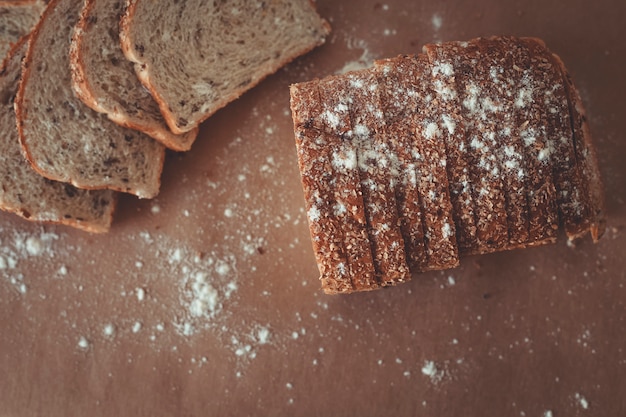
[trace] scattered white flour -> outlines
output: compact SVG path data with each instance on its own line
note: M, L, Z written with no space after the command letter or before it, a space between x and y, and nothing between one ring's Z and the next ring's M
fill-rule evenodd
M357 49L362 50L361 56L355 60L346 62L343 67L335 72L337 74L342 74L351 71L353 71L371 67L376 57L370 50L368 44L363 40L348 39L346 47L350 50Z
M103 329L103 334L104 336L109 338L114 336L116 330L114 325L110 323L109 323L105 325Z
M133 333L138 333L142 328L142 323L137 321L137 322L134 323L131 329Z
M270 339L271 334L269 328L265 327L262 327L258 329L257 334L257 340L260 345L263 345L268 343Z
M543 415L543 417L553 417L553 414L551 410L546 410Z
M29 286L23 274L20 270L20 263L25 260L36 262L46 262L55 257L54 243L61 239L56 233L46 232L43 228L37 232L31 233L16 231L8 232L0 227L0 276L14 287L17 292L21 294L27 294ZM68 269L63 265L57 272L61 275L65 275Z
M145 299L145 293L146 293L144 289L139 287L135 290L137 299L141 302L142 301Z
M578 402L581 407L586 410L589 406L589 403L586 398L579 393L575 393L575 398Z
M435 31L439 31L441 29L443 22L443 21L442 17L438 14L434 14L431 19L431 21L433 28Z
M89 348L90 344L88 340L83 336L81 336L77 344L80 349L85 350Z
M443 378L444 374L444 371L439 369L433 361L425 361L425 362L421 370L422 374L429 377L431 382L435 384L440 382Z

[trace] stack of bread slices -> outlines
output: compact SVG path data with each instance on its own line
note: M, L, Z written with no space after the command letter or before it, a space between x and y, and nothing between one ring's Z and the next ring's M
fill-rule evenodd
M4 44L12 46L3 64L0 80L4 109L1 128L4 134L4 152L0 164L0 207L31 220L66 224L94 232L104 232L110 228L117 192L131 193L140 198L153 198L158 194L166 147L175 151L189 151L198 133L199 123L294 58L321 44L329 31L329 25L319 17L308 0L283 0L271 3L238 1L232 3L192 1L173 2L94 0L32 0L0 3L0 35Z
M412 273L456 267L462 255L481 254L554 242L561 224L570 240L590 233L596 241L604 231L603 193L596 160L581 101L561 60L536 38L496 37L426 45L423 53L378 61L372 68L293 85L290 92L299 161L313 244L321 275L322 288L329 294L377 289L409 280Z

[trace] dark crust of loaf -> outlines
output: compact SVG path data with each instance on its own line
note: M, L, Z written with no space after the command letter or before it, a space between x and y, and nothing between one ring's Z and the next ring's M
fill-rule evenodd
M150 92L159 105L166 122L172 131L177 134L182 134L194 128L212 115L221 108L239 97L244 93L257 85L272 73L266 74L258 79L235 91L229 96L225 97L222 106L216 108L210 113L205 114L198 121L196 125L183 126L179 126L178 122L172 113L167 103L150 81L149 69L135 53L133 42L129 35L130 31L130 27L136 11L137 5L141 0L126 0L126 11L121 19L120 26L120 39L122 48L127 58L138 64L135 66L137 75L142 83ZM286 56L276 63L274 72L295 59L299 56L306 54L322 43L318 42L305 49L301 50L292 56ZM327 21L323 20L324 30L326 34L330 33L331 29L330 25ZM315 10L315 2L309 1L310 6Z
M481 82L489 83L491 91L489 97L496 108L492 115L496 122L492 131L495 135L496 141L493 146L502 182L506 207L509 241L508 246L518 247L527 244L529 237L529 211L526 181L529 174L525 167L525 152L519 134L518 127L528 120L520 108L516 109L515 100L521 84L521 72L515 69L518 58L515 47L516 41L506 37L482 38L479 43L482 58L481 69Z
M137 123L130 119L119 114L110 112L99 104L95 97L94 92L85 74L86 63L84 62L83 53L81 46L83 39L82 33L88 29L89 21L88 17L93 9L96 0L85 0L85 4L82 10L77 24L73 33L70 51L70 65L74 90L78 98L89 107L95 111L102 113L106 113L109 119L122 126L132 129L142 131L167 147L175 151L186 151L190 149L199 131L198 126L182 135L175 135L156 126L156 123Z
M359 71L346 74L338 79L347 81L343 94L347 97L352 129L352 140L356 149L358 171L361 178L360 183L364 204L377 279L384 286L394 285L410 280L411 276L406 260L404 239L400 227L394 188L395 176L392 172L397 164L393 159L394 155L389 146L389 139L385 133L385 122L381 111L379 89L376 77L371 71Z
M443 130L443 139L447 160L446 168L448 175L449 187L455 225L457 246L460 254L469 254L478 252L476 221L470 173L470 166L468 158L468 150L469 146L466 139L465 126L456 86L455 77L447 75L440 71L432 71L432 84L439 103L443 122L449 126ZM455 55L458 51L451 49L444 49L432 44L424 45L424 51L428 56L431 66L444 65L452 65Z
M98 223L81 219L68 214L63 215L54 220L47 219L43 219L36 213L29 212L22 207L12 206L1 204L0 209L13 213L28 221L51 224L58 224L73 227L91 233L105 233L109 231L118 200L119 193L103 191L101 205L108 208ZM14 56L29 40L29 35L26 35L15 43L3 61L0 67L0 74L4 75L7 67L10 61ZM67 187L73 188L69 183ZM28 163L25 159L23 163ZM111 200L106 201L107 197ZM20 146L18 142L16 146Z
M572 128L572 116L568 103L568 93L564 84L565 82L559 68L552 59L552 55L541 40L524 38L520 40L526 44L532 59L530 67L534 76L544 81L543 90L552 92L541 101L542 106L534 105L545 113L544 119L547 124L550 133L548 137L549 142L546 147L556 158L551 158L552 164L554 186L556 191L555 198L561 223L565 226L566 233L570 234L572 226L585 230L589 230L589 210L587 198L584 188L585 181L581 167L577 160L574 138L575 134ZM553 112L548 112L547 106L554 107Z
M24 139L23 126L23 122L26 116L23 112L23 106L22 104L25 99L25 85L30 75L31 69L29 62L33 52L32 43L39 37L41 29L48 16L53 13L58 3L62 0L50 0L45 10L37 24L30 34L29 45L26 55L22 63L22 75L20 85L15 99L17 124L21 144L25 157L31 165L39 174L52 180L63 180L59 178L52 178L50 174L41 169L33 158L27 143ZM86 189L104 189L104 188L127 193L134 193L133 187L119 187L111 185L101 186L92 186L85 184L75 184L70 178L70 183L79 188ZM156 176L158 183L153 185L155 186L154 195L149 195L141 196L141 198L152 198L157 195L160 187L160 176L163 168L163 164L165 157L165 150L163 147L157 160L152 161L158 164L159 170Z
M605 227L603 194L596 157L580 97L559 58L551 54L540 39L528 38L494 37L424 47L428 55L404 56L376 62L373 68L309 82L319 86L319 95L306 97L293 95L301 84L292 86L292 111L300 140L314 124L313 120L303 121L300 107L318 105L327 112L342 106L350 109L351 121L346 121L346 114L325 116L327 133L355 142L352 149L371 151L372 144L379 144L381 153L371 159L394 159L395 166L386 162L370 171L358 161L367 224L370 241L374 242L373 225L396 220L411 268L415 271L445 267L436 263L446 246L428 247L432 243L445 246L445 236L439 235L429 243L429 231L442 224L441 212L455 218L455 223L463 225L463 217L476 220L479 229L453 231L466 237L458 251L465 255L536 246L556 241L560 215L569 239L573 239L590 232L594 241L600 237ZM411 163L415 163L415 187L410 192L415 212L406 214L401 201L408 201L407 177L411 174ZM462 180L471 185L475 211L467 211L467 200L458 198ZM372 252L377 275L385 286L386 273L377 260L381 246L372 244ZM308 179L308 187L322 187L338 178L336 169L329 179ZM450 192L449 200L434 199L441 181ZM427 266L418 269L411 257L411 248L421 248L417 259ZM389 258L404 256L401 250L395 253L385 252L388 271L395 260ZM492 192L491 201L475 192L487 184ZM341 233L344 221L329 211L325 214L339 221L332 226ZM473 135L472 140L489 142L489 150L465 138ZM350 259L352 246L343 245L345 259ZM422 245L412 245L413 236L421 235ZM388 248L395 244L389 235L383 236ZM345 188L359 187L344 180L339 184ZM395 181L393 193L385 186L390 179ZM300 165L306 150L299 144ZM372 205L384 212L372 215ZM301 100L319 100L323 103L302 103ZM497 211L498 219L493 219L492 208ZM304 191L308 195L316 192L314 188ZM320 237L311 228L314 241ZM455 214L459 201L462 213ZM418 231L411 237L411 226ZM324 288L327 293L337 293L332 289ZM420 154L426 161L420 164Z
M447 159L439 113L437 111L439 104L439 98L433 94L431 87L430 79L428 58L424 55L401 58L413 62L416 77L409 80L411 87L411 91L415 93L410 102L413 107L413 111L409 119L416 133L416 140L414 147L419 157L413 159L419 173L417 180L420 195L425 247L428 259L427 266L421 270L436 270L452 268L459 265L459 256L456 238L456 231L452 214L453 210L450 195L447 171Z
M578 91L574 85L573 80L561 59L555 54L549 54L561 73L563 80L567 97L573 134L572 138L575 151L576 162L580 169L583 185L583 200L586 207L587 219L575 218L565 222L565 227L568 238L572 240L582 237L590 232L594 243L603 235L606 227L606 214L604 189L599 169L596 151L594 146L582 100Z
M380 284L376 257L370 233L369 221L366 203L367 196L362 187L363 178L358 167L358 149L354 146L353 131L349 106L350 98L347 94L347 80L342 77L329 77L317 85L322 103L322 114L321 121L324 127L325 137L331 148L330 159L334 179L332 183L334 196L334 204L333 213L339 222L338 226L343 230L344 236L343 241L348 266L349 276L354 291L364 291L378 288Z
M495 137L499 113L491 114L482 106L484 101L490 99L492 85L487 80L489 69L485 67L483 54L481 50L482 43L480 38L465 43L456 57L454 67L457 92L465 122L466 141L468 148L469 167L476 224L477 247L478 253L487 253L503 249L509 243L506 204L504 197L504 187L495 155L495 141L490 135ZM446 48L448 44L442 44L439 48Z
M428 266L428 260L424 240L424 233L421 197L417 186L419 174L416 164L412 163L416 132L410 122L410 115L414 108L406 93L409 89L408 80L418 77L408 60L399 58L393 59L388 59L375 62L374 71L380 91L380 106L385 122L385 131L391 150L398 157L398 175L395 188L395 197L401 233L404 239L406 259L409 267L417 271L427 270Z
M348 233L352 230L351 237L345 238L345 232L332 214L337 197L335 173L332 164L332 149L337 147L336 139L328 133L321 117L323 111L317 81L291 86L291 107L293 115L299 164L313 246L321 276L322 289L329 294L353 292L355 289L350 276L350 270L345 247L347 239L353 252L353 260L361 262L362 268L369 267L363 279L371 282L370 288L375 288L375 278L368 237L365 231L365 216L363 212L362 197L353 185L354 194L344 196L346 208L350 207Z

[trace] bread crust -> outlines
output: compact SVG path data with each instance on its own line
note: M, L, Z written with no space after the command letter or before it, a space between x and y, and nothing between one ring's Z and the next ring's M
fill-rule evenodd
M454 73L449 71L431 70L433 90L438 101L442 120L446 126L442 135L447 161L446 168L450 190L450 197L453 209L452 215L455 223L456 239L459 255L478 253L477 217L472 189L471 169L468 154L469 145L466 138L466 125L462 112ZM453 62L458 51L455 46L451 45L453 49L446 49L434 44L428 44L423 47L423 52L427 55L432 68L453 68Z
M291 56L286 56L276 62L272 70L240 89L233 90L231 94L224 96L220 101L210 112L206 113L193 124L186 126L179 126L175 116L170 109L165 99L161 93L151 80L150 74L154 69L139 56L135 54L134 42L131 29L138 5L142 0L126 0L126 10L121 19L120 26L120 40L123 51L127 59L135 63L135 70L138 77L146 89L148 89L158 104L162 114L171 131L177 134L182 134L191 130L207 119L220 109L241 96L245 92L259 84L259 83L285 65L302 55L307 53L320 44L313 44L308 47L301 50ZM323 24L326 34L330 32L330 24L324 20ZM315 5L309 0L312 8Z
M123 113L102 105L97 100L93 89L85 72L86 64L83 55L82 45L85 31L88 30L89 17L97 0L85 0L85 4L81 12L78 22L73 31L70 49L70 66L72 78L72 86L79 99L94 111L106 114L109 119L119 125L128 128L141 131L158 141L168 148L177 151L186 151L190 149L199 131L197 127L183 134L175 134L166 127L150 122L128 117Z
M397 159L389 145L389 139L385 131L385 125L380 108L380 99L377 79L372 71L356 71L337 77L338 84L346 90L337 92L339 96L346 98L352 135L350 139L355 149L357 164L357 173L360 178L358 183L363 197L363 205L367 223L367 228L376 275L376 281L383 286L390 286L410 280L411 276L406 259L404 238L401 233L395 194L395 175L391 173L396 170Z
M415 147L416 139L416 131L411 121L410 115L416 105L408 92L412 89L411 80L417 80L419 76L407 55L395 58L376 61L374 69L380 88L381 111L385 120L386 132L392 151L398 156L398 178L396 182L395 195L401 233L404 238L406 258L410 268L417 271L424 271L429 269L428 258L425 242L423 203L418 187L418 180L421 174L417 165L413 160L413 153L417 151Z
M308 223L314 237L312 243L319 270L322 288L327 294L350 293L355 289L351 278L345 244L344 231L336 218L327 214L333 212L332 205L336 200L336 192L332 184L334 173L330 154L335 147L334 140L326 131L326 127L321 119L322 109L322 102L316 81L291 86L291 103L299 165L306 206ZM362 243L368 236L361 233L354 233L355 253L361 253ZM367 250L362 252L365 257L369 253L370 259L365 261L365 265L372 265L371 256L368 245ZM357 216L355 227L365 221L363 215L359 220ZM372 266L369 276L374 275ZM353 195L350 200L357 197Z
M599 167L597 153L590 130L585 109L580 94L575 86L572 78L560 57L553 53L549 53L561 72L567 96L573 132L572 138L576 155L576 161L580 168L582 176L587 208L587 220L579 224L566 225L566 232L569 240L575 240L590 233L594 242L598 241L605 232L606 224L606 213L604 188Z

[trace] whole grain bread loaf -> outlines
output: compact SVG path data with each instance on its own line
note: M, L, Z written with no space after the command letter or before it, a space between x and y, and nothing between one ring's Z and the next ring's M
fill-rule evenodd
M128 0L121 26L122 47L127 58L137 64L135 68L142 83L151 91L172 131L179 134L193 130L202 121L290 61L322 43L329 32L329 25L317 15L310 0L278 0L270 2L252 2L239 0L226 3L196 0L159 2L143 0Z
M291 103L303 184L316 255L323 276L322 287L326 293L344 293L378 288L408 280L409 276L395 279L404 266L395 259L408 259L413 272L454 267L460 255L488 253L554 242L560 221L571 240L590 232L595 241L601 236L605 225L602 189L597 162L582 103L560 59L551 53L542 41L532 38L493 37L425 46L424 55L402 56L377 62L373 68L291 86ZM357 258L345 236L352 227L336 203L347 193L362 197L364 221L372 255L363 255L361 242ZM368 287L369 275L359 276L361 269L344 267L356 259L367 259L368 270L371 257L377 279ZM351 166L352 170L323 169L329 165ZM348 179L356 173L362 179L358 182Z
M80 99L93 110L105 114L114 122L125 127L142 131L169 148L178 151L189 150L198 133L197 128L180 135L172 133L165 122L156 102L140 82L134 71L133 64L124 58L119 39L119 22L124 11L123 2L118 0L86 0L73 34L70 52L70 64L72 71L73 88Z
M0 1L0 59L6 56L14 43L30 32L37 22L45 8L46 4L43 0L16 0L12 1Z
M105 232L109 229L117 199L116 193L109 190L84 190L78 189L69 184L48 180L34 171L22 153L19 141L13 104L18 87L21 71L21 62L27 50L27 37L23 37L13 48L3 63L0 72L0 147L0 208L14 213L30 221L58 223L75 227L92 232Z
M164 147L145 134L116 125L105 116L90 109L75 96L69 69L69 53L72 29L77 22L83 0L52 0L32 34L23 67L22 77L16 100L16 110L20 140L29 161L40 174L50 179L70 183L79 188L94 189L106 188L131 193L143 198L151 198L158 194L164 157Z

